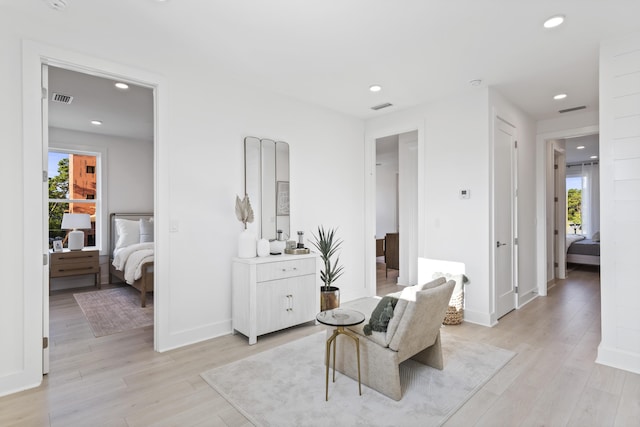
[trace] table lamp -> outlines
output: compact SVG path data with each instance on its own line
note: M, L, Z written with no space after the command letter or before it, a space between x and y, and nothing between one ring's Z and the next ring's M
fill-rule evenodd
M82 214L64 213L61 226L61 229L72 230L68 234L68 250L82 250L84 246L84 233L81 229L91 229L90 214Z

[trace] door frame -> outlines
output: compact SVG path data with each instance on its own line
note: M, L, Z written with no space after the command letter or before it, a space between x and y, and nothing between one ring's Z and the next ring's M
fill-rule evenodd
M167 105L159 100L167 100L166 83L162 77L136 68L24 39L22 48L23 104L23 170L24 194L41 194L41 197L23 197L24 223L24 227L23 281L25 288L25 294L23 310L25 318L24 345L26 383L37 384L42 380L44 352L42 347L44 322L49 322L44 305L48 303L47 279L48 275L48 244L45 248L46 237L43 198L46 165L42 164L44 152L48 150L48 138L43 134L42 97L42 64L103 77L122 80L151 88L154 92L154 204L156 247L156 267L154 301L154 349L159 352L165 347L163 343L168 335L167 301L161 296L168 294L164 279L168 266L165 260L163 242L168 242L168 228L164 213L168 211L168 200L162 197L161 188L168 188L168 175L159 172L169 170L165 144L161 143L167 133L166 129Z
M365 238L364 247L364 257L365 275L364 291L366 296L376 296L376 250L375 246L376 226L376 140L384 137L417 131L418 159L417 175L418 183L417 187L418 197L418 218L423 218L425 206L424 185L425 128L424 121L412 121L407 123L366 132L364 140L365 165L364 170L365 191L364 234ZM418 219L417 230L417 256L424 256L426 240L423 222ZM417 267L417 258L415 262Z
M553 194L548 195L547 200L553 200L553 205L551 221L551 226L547 235L552 241L550 246L552 250L551 262L554 263L552 270L553 279L566 279L566 230L562 220L566 215L567 210L566 189L566 150L559 148L547 141L547 149L550 150L549 158L552 162L553 181L551 187ZM555 230L558 230L558 235L555 234ZM558 266L554 266L557 260ZM556 203L555 197L559 198ZM558 167L554 167L557 163Z
M536 231L536 272L538 292L539 296L546 296L548 291L547 282L547 228L548 224L547 217L547 175L550 168L553 168L553 163L549 161L547 154L547 141L555 139L562 139L590 135L600 133L600 128L598 124L544 133L536 135L536 222L537 226Z

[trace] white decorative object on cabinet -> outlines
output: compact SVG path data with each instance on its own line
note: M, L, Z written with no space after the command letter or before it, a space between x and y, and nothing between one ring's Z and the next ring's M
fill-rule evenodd
M255 344L258 336L314 320L319 308L319 256L314 253L302 255L281 255L250 259L234 258L232 264L232 329L249 337L249 345Z

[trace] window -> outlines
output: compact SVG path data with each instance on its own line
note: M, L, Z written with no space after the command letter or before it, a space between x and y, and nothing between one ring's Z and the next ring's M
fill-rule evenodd
M599 167L596 161L588 163L572 164L567 165L566 175L567 201L567 234L582 234L589 238L599 230Z
M96 235L96 224L100 221L98 208L100 201L98 175L95 173L99 159L99 153L93 153L51 149L48 154L49 212L49 237L50 247L54 239L61 239L65 240L68 230L61 230L62 217L64 213L88 213L91 218L91 229L83 230L85 234L85 246L97 246Z

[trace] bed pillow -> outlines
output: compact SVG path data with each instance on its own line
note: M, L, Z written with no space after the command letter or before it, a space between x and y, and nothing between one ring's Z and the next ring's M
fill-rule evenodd
M140 228L139 221L135 220L119 219L115 219L115 223L118 237L115 248L116 249L129 246L140 242Z
M150 242L154 242L154 224L152 219L146 220L142 218L139 221L139 232L140 236L139 241L141 243Z
M591 240L595 242L600 242L600 233L599 231L595 233L593 234L595 235L593 235Z

